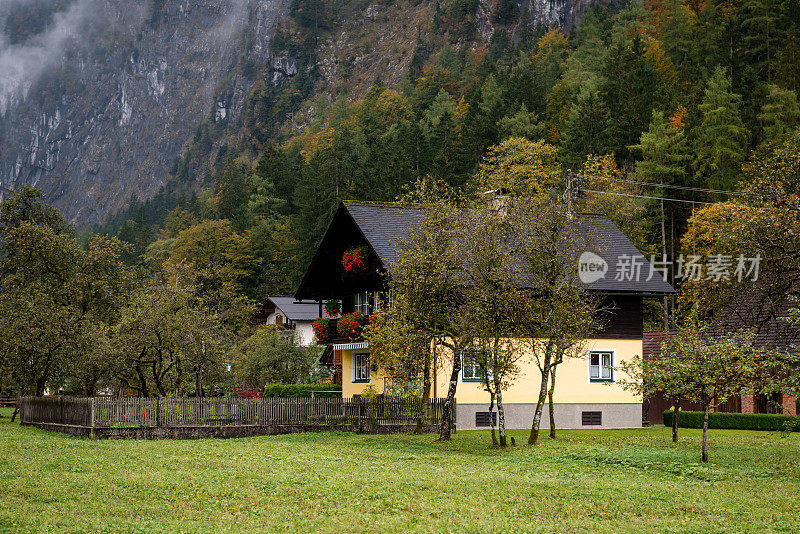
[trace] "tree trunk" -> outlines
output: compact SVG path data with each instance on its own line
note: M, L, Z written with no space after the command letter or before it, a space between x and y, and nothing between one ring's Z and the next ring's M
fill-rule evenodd
M703 407L704 415L703 427L702 438L702 453L701 458L702 462L708 462L708 424L709 418L710 404L705 402Z
M491 437L493 446L499 445L498 444L495 428L494 420L492 416L494 408L494 393L490 391L489 417L489 419L491 430ZM486 382L488 383L488 379Z
M446 399L443 408L440 424L439 441L450 441L452 429L454 425L453 416L453 406L459 375L461 371L461 358L458 350L454 350L453 363L449 385Z
M533 420L531 431L528 441L528 445L534 445L537 443L543 407L548 391L548 383L550 371L549 354L541 372L541 385Z
M195 375L196 385L195 383L196 391L196 395L199 399L204 397L203 379L203 370L202 365L198 365L196 369Z
M422 405L417 415L417 421L414 433L417 435L422 434L423 427L427 419L427 409L429 405L431 385L431 353L432 347L428 345L424 362L423 370Z
M556 377L556 368L552 367L550 375L551 375L550 384L551 384L548 392L549 412L549 416L550 430L549 435L550 439L556 439L556 428L554 414L554 410L553 395L555 387Z
M680 400L679 397L675 397L673 407L672 433L672 439L673 443L677 443L678 439L679 407Z
M505 428L504 408L502 402L502 390L498 388L496 393L497 397L498 417L499 441L500 446L504 448L507 447L507 442Z
M36 382L36 396L39 397L43 396L46 386L46 381L47 379L43 377L44 378L37 379Z
M137 377L138 377L140 385L139 391L140 391L142 397L149 398L149 390L146 377L145 378L144 372L141 367L137 365L136 368Z

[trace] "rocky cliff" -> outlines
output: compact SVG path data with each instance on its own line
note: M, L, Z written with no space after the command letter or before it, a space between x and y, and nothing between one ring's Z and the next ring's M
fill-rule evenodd
M266 62L276 23L287 15L288 0L229 1L209 0L176 0L143 2L135 0L74 0L65 12L57 13L44 31L12 46L8 41L0 53L0 71L10 73L20 68L15 78L0 73L0 113L4 114L0 126L0 185L35 184L78 226L90 226L124 205L132 197L148 197L162 185L171 165L204 116L224 126L234 124L251 83L235 67L243 52L255 61ZM33 71L27 61L38 66Z
M438 8L435 0L407 3L399 1L342 1L316 48L313 65L301 65L298 58L280 49L271 52L271 42L280 24L289 17L290 0L35 0L10 0L0 5L0 80L0 191L24 182L43 189L51 200L78 227L92 226L125 206L131 198L148 198L163 185L173 164L189 140L197 138L201 122L234 138L251 89L258 80L277 85L297 75L300 68L315 72L314 92L335 95L346 85L353 97L364 93L377 78L389 84L398 82L410 63L421 35L437 31L431 23ZM527 0L517 6L531 21L570 28L586 7L600 0ZM473 15L476 22L473 45L487 45L494 30L491 13L498 3L480 0ZM38 3L39 11L30 11Z

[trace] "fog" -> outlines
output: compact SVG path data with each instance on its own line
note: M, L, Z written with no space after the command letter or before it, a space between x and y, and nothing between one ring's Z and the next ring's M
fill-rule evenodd
M13 7L31 0L0 0L0 116L4 116L11 107L25 99L33 86L47 70L58 65L71 39L79 38L82 24L92 22L86 20L102 12L108 0L75 0L63 11L55 13L44 31L21 42L12 44L4 33L6 20ZM219 44L223 44L236 35L246 21L250 0L229 0L227 12L213 31L208 33L208 38ZM143 6L141 1L117 0L121 5L120 12L135 10L139 13ZM52 0L43 0L45 5ZM124 5L130 2L129 9ZM209 0L200 0L203 4Z
M4 114L11 104L25 98L31 87L47 69L58 63L70 36L74 35L87 14L95 0L75 0L66 10L55 14L45 31L18 44L10 44L6 34L0 34L0 114ZM5 18L13 4L20 0L0 0L0 13L3 23L0 29L5 29Z

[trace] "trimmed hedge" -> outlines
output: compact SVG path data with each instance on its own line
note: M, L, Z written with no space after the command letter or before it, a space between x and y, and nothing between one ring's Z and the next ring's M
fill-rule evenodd
M710 412L709 417L709 429L731 429L777 431L787 430L787 425L791 425L794 429L800 427L800 418L796 416L771 414L728 413ZM681 411L678 423L680 428L703 428L703 412L691 411ZM672 427L673 417L673 410L668 410L663 413L664 426Z
M311 397L311 391L317 392L320 391L336 391L339 393L315 393L315 397L341 397L341 385L329 384L273 384L265 387L264 392L264 397L288 397L292 398L303 397Z

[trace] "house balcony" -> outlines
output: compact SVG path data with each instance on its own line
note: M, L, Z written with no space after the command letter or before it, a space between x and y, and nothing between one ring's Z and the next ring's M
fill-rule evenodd
M312 323L317 344L324 345L330 345L362 342L364 330L369 323L369 317L359 312L345 313L340 318L319 318Z

